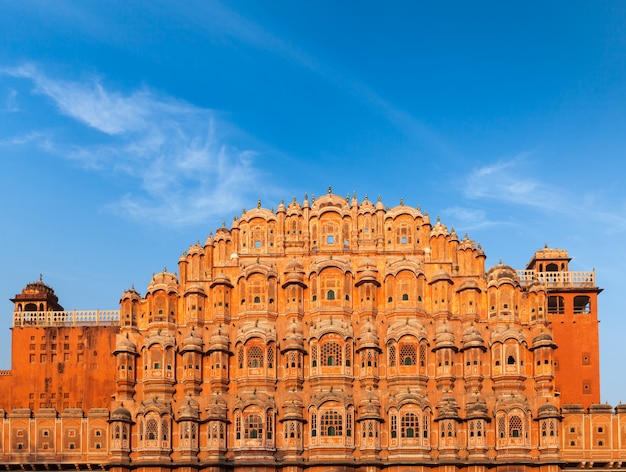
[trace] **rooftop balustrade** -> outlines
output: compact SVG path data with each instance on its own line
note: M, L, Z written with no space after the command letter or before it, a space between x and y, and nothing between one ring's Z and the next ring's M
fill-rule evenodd
M596 287L595 276L595 271L569 271L557 272L553 271L547 272L540 272L532 270L518 270L516 271L522 285L526 287L534 283L538 283L549 288L591 288Z
M35 326L39 327L54 326L102 326L119 325L120 315L120 310L75 310L71 311L22 311L13 313L13 328L18 327Z

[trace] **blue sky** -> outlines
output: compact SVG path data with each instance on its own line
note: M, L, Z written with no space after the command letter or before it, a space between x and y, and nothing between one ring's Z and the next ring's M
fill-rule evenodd
M0 368L10 368L11 297L40 275L54 288L66 309L116 309L120 295L133 284L143 294L153 272L174 267L182 251L261 199L265 207L276 207L280 200L327 192L380 198L391 207L403 201L441 217L443 223L483 244L489 267L500 261L520 269L543 244L570 251L572 270L596 270L600 287L602 400L614 404L626 399L626 378L620 364L626 353L623 340L626 322L621 294L626 284L626 193L626 2L305 2L20 1L0 0L0 299L4 300L0 328Z

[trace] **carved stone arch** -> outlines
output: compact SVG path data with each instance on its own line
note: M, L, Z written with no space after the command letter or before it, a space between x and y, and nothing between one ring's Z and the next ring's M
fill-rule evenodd
M321 272L328 268L335 268L341 271L345 276L348 272L352 273L352 267L350 262L348 258L342 257L325 257L314 260L311 264L309 274L310 277L314 273L319 276Z
M390 275L397 277L400 272L406 270L412 272L416 278L420 275L425 275L423 263L424 262L410 258L402 257L391 260L386 264L385 269L385 278Z
M251 407L258 407L261 411L266 412L270 409L276 411L276 403L274 397L264 392L258 391L241 395L237 397L235 403L233 411L238 411L242 412Z
M136 418L144 417L153 412L157 417L162 417L166 415L172 415L171 405L170 405L155 397L141 403L139 408L136 414Z
M348 341L350 339L354 339L354 336L352 324L341 321L329 319L321 320L310 327L308 341L316 340L319 342L326 334L337 334L342 337L344 342Z
M527 342L526 337L522 331L513 327L503 327L492 331L490 339L490 345L493 345L498 342L503 344L507 341L513 339L521 345L527 346Z
M417 405L420 409L424 411L428 409L432 409L428 400L425 396L419 393L411 391L404 391L396 394L390 397L389 401L386 407L386 413L395 408L398 412L406 405Z
M215 243L222 242L231 242L232 238L230 230L224 226L217 230L213 239L214 244Z
M261 261L257 261L257 262L244 266L240 269L239 276L239 280L243 279L247 279L254 274L260 274L267 278L273 277L274 278L278 278L278 274L276 268L273 264L271 265Z
M350 208L345 198L338 195L333 194L329 192L317 198L312 205L311 214L317 216L329 212L335 212L341 216L345 214L350 214Z
M335 402L341 405L345 408L351 407L355 407L354 401L351 395L345 393L340 391L339 392L330 390L332 391L327 391L318 393L312 396L310 400L310 403L307 409L313 407L319 410L324 404L328 403Z
M244 344L253 338L259 338L266 344L271 342L276 343L277 339L276 331L274 327L268 323L264 322L256 322L252 323L246 323L238 330L236 344L242 343Z
M421 213L418 209L402 204L389 209L385 214L385 222L390 221L392 222L400 218L414 221L423 217Z
M428 338L428 333L422 324L414 320L408 318L404 321L400 321L395 323L388 328L385 340L386 344L393 340L397 342L404 336L411 336L417 339L418 343L424 342L428 345L430 345Z
M176 341L175 337L169 334L165 333L161 333L157 332L157 334L149 335L145 337L143 343L142 348L149 348L155 344L159 344L163 349L164 351L170 348L176 348Z

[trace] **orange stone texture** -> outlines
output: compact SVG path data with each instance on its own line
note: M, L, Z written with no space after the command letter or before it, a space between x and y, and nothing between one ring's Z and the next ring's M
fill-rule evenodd
M330 191L321 197L282 203L273 211L258 205L181 254L177 270L155 273L143 296L133 288L122 294L119 311L64 311L52 289L39 279L13 298L12 370L0 372L0 457L6 470L78 470L212 472L551 472L576 469L613 470L626 467L626 406L600 405L597 296L595 272L570 272L568 252L547 247L536 251L525 269L515 269L501 263L487 269L482 247L416 208L334 195Z

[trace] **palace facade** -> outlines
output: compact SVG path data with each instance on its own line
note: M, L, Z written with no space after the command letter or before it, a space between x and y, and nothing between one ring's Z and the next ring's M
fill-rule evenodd
M597 294L595 272L571 272L567 251L545 247L534 253L525 269L516 269L500 263L486 269L483 248L414 207L340 197L330 192L324 196L264 209L260 203L181 255L176 273L165 270L154 275L143 296L133 288L122 294L119 311L64 311L52 289L41 280L28 284L13 301L12 369L0 374L0 459L6 470L78 470L210 472L495 472L514 471L553 472L577 469L612 470L622 468L626 455L626 406L600 405Z

